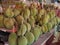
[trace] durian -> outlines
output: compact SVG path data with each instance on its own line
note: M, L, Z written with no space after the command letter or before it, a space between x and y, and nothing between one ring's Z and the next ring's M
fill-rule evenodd
M17 37L16 33L11 33L9 36L8 43L9 41L9 45L17 45Z
M34 41L34 35L30 32L26 32L25 37L26 37L28 41L28 45L31 45Z
M33 33L33 34L35 38L35 42L39 37L40 35L40 31L38 27L34 27L34 29L30 31Z
M4 26L8 29L12 29L14 25L14 21L13 18L4 18Z
M3 20L4 20L4 16L2 15L0 15L0 27L4 27Z
M24 36L20 36L18 39L18 45L27 45L28 42L26 37Z
M5 12L5 16L9 17L9 18L14 16L14 13L11 8L7 8Z
M27 29L27 28L25 24L22 24L17 32L18 37L19 36L22 35L22 36L26 33Z
M24 20L23 16L19 15L17 17L16 15L16 20L19 25L23 24Z

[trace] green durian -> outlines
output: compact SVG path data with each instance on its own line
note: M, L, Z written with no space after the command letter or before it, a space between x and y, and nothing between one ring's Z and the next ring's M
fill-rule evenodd
M52 29L53 26L50 21L48 24L47 22L47 26L50 32L51 28Z
M27 28L25 24L22 24L17 32L18 37L19 36L22 35L22 36L26 33L27 29Z
M9 17L9 18L14 16L14 13L11 8L7 8L5 12L5 16Z
M40 33L41 36L42 32L42 31L40 26L38 25L36 25L36 30L37 28Z
M33 33L33 34L35 38L35 42L39 37L40 35L40 31L38 27L34 27L34 29L30 31Z
M8 41L9 45L17 45L17 37L16 33L11 33L9 36Z
M19 25L23 24L24 20L23 16L19 15L15 17L17 22Z
M5 28L10 29L12 29L14 25L14 21L13 18L4 18L4 24Z
M55 18L57 17L53 18L54 25L58 24L57 23L57 19Z
M34 37L33 33L29 32L26 32L25 37L26 37L28 41L28 45L31 45L34 41Z
M34 17L32 16L30 16L28 20L29 24L30 22L31 27L34 27L35 21Z
M38 22L41 21L41 15L37 15L36 21Z
M4 27L3 20L4 20L4 16L2 15L0 15L0 27Z
M57 22L60 23L60 18L59 17L55 17L57 18Z
M31 29L31 25L30 24L26 22L27 23L25 23L27 28L27 32L29 32Z
M41 28L43 33L46 33L45 27L43 25Z
M50 15L50 19L54 18L56 15L55 11L53 10L51 10L48 14Z
M24 36L20 36L18 39L18 45L27 45L28 42L26 37Z
M30 14L31 12L30 16L31 15L34 17L37 15L38 11L35 7L34 7L30 9Z
M49 15L44 15L42 19L42 23L45 24L47 24L49 21Z
M24 8L23 12L23 16L26 21L29 17L30 15L30 10L28 8Z
M48 32L48 29L47 25L44 25L45 31L45 33Z
M47 12L46 11L45 9L41 9L40 11L39 9L38 15L42 16L43 15Z
M14 16L16 16L20 14L20 11L18 9L14 9Z

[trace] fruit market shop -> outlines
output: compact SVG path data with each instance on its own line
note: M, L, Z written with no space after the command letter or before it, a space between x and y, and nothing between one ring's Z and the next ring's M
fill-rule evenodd
M56 27L60 22L60 9L59 5L57 5L54 3L47 3L45 2L47 1L42 1L46 3L44 3L40 2L43 0L34 1L36 0L0 0L1 4L0 2L0 45L55 45L52 43L55 37L55 31L57 28ZM55 44L58 45L60 44Z

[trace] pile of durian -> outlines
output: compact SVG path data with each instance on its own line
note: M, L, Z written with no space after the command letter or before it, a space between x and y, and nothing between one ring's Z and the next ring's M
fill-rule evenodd
M12 33L11 32L8 39L9 45L32 45L32 44L34 41L37 41L40 35L44 34L45 33L51 30L56 25L60 22L60 18L58 18L55 13L55 10L54 9L52 9L51 8L47 6L47 7L46 6L44 8L41 8L41 5L40 4L38 5L36 3L31 3L30 6L28 6L24 3L23 2L20 2L20 3L16 4L16 7L14 8L9 7L5 10L3 15L0 15L0 28L4 27L9 30L9 29L12 29L14 25L15 26L15 23L17 23L18 24L18 29L17 29L17 32L12 32ZM48 8L47 7L48 7ZM47 9L46 8L47 8Z

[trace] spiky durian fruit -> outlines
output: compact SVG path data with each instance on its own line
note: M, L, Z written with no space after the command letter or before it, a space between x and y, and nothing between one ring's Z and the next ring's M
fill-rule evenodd
M51 30L53 26L51 22L49 22L48 24L47 22L47 26L50 32L50 30Z
M0 15L0 27L4 27L3 20L4 20L4 16L2 15Z
M17 45L17 37L16 33L11 33L9 36L8 40L9 44L10 45Z
M54 24L56 25L57 24L57 20L56 16L53 20Z
M35 21L34 17L32 16L30 16L28 20L29 24L30 22L31 27L34 27Z
M60 18L59 17L55 17L57 18L57 23L60 23Z
M35 25L37 30L39 30L41 36L42 32L42 28L38 25Z
M44 15L42 18L42 22L43 24L47 24L49 21L49 15L47 14L48 15Z
M27 45L28 42L26 37L24 36L20 36L18 39L18 45Z
M34 41L34 35L30 32L26 32L25 37L26 37L28 41L28 45L31 45Z
M5 11L5 16L9 17L13 17L14 15L14 13L11 8L7 8Z
M26 33L27 29L27 28L25 24L22 24L17 32L18 37L19 36L22 35L22 36Z
M16 9L14 9L14 15L15 17L20 14L20 10Z
M15 17L17 22L19 25L23 24L24 20L23 16L19 15Z
M36 27L32 30L31 31L33 34L35 38L35 42L39 37L40 33L40 31L38 27Z
M40 11L39 9L38 15L42 15L41 16L45 14L46 12L46 10L45 9L41 9Z
M30 24L26 22L27 23L25 23L27 28L27 32L29 32L31 29L31 25Z
M48 28L47 25L44 25L45 29L45 33L48 32Z
M42 32L45 33L46 33L45 27L44 26L40 27L42 28Z
M30 10L31 15L34 17L37 15L38 11L35 7L32 7Z
M30 11L28 7L27 7L23 9L23 16L26 21L28 19L30 15Z
M51 19L56 16L55 10L51 10L48 14L50 15L50 19Z
M4 18L4 26L8 29L12 29L14 25L14 21L13 18Z

